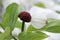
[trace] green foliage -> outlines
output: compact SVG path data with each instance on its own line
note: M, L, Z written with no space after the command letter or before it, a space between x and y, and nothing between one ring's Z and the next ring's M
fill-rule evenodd
M56 21L52 21L47 24L47 25L40 29L40 30L44 30L50 32L56 33L60 33L60 20L54 20Z
M60 14L60 11L55 11L59 14Z
M9 5L8 6L6 9L6 11L4 15L3 14L2 24L0 24L0 26L4 28L5 32L4 33L0 33L0 40L11 40L12 36L11 31L12 33L12 29L14 29L16 23L18 18L18 4L14 3L13 3Z
M40 7L45 8L46 8L44 4L40 2L33 5Z
M51 18L46 19L48 20L48 23L55 21L60 21L60 20Z
M35 28L31 25L27 28L27 32L38 30Z
M10 31L10 27L6 27L5 30L5 32L0 34L0 40L6 40L4 39L8 40L7 39L11 40L12 36L11 38Z
M14 27L18 17L17 14L18 16L18 4L14 3L10 4L6 9L6 11L4 15L2 20L2 24L4 29L7 27L12 27L10 28Z
M49 36L47 36L47 35L41 32L36 31L38 32L34 31L32 32L24 32L20 33L18 37L19 39L20 40L41 40Z
M15 27L20 28L22 27L22 23L18 20L17 21Z

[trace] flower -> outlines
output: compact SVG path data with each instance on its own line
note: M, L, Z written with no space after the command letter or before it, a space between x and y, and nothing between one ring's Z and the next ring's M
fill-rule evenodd
M50 9L37 7L38 6L35 6L31 8L30 11L29 11L32 16L31 23L34 27L39 29L40 28L46 25L46 22L48 18L59 19L60 21L60 14L59 14L54 11Z
M39 29L44 26L46 25L47 18L45 12L44 14L44 10L45 9L41 8L35 6L31 8L30 11L29 11L32 16L31 23L33 27L34 25L34 27Z

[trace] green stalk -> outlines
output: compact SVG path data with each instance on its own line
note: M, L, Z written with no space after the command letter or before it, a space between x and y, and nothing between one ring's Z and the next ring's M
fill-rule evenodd
M24 31L25 21L23 21L22 24L21 32L23 32Z

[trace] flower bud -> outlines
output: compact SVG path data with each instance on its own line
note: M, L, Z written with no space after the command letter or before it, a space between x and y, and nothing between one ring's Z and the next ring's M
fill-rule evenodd
M31 17L30 13L29 13L25 11L24 11L20 13L19 14L18 16L22 21L29 22L31 21Z

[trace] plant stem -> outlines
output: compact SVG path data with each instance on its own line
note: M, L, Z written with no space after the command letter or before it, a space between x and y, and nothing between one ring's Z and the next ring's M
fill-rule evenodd
M21 32L23 32L24 31L25 21L23 21L22 24Z
M13 39L16 40L17 40L12 34L12 32L11 34L12 30L10 30L10 34Z
M15 40L18 40L12 35L11 31L10 33L11 37Z
M14 40L18 40L13 36L12 36Z

